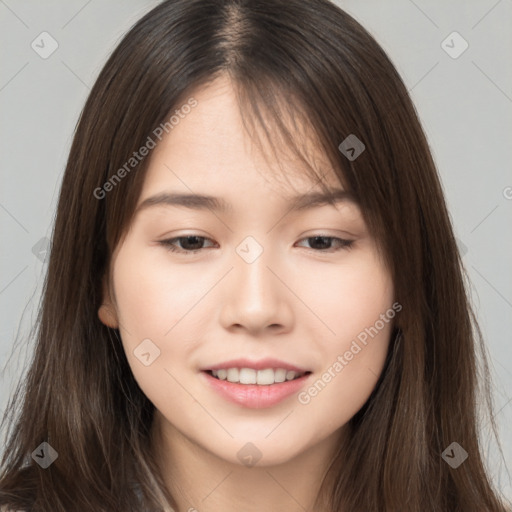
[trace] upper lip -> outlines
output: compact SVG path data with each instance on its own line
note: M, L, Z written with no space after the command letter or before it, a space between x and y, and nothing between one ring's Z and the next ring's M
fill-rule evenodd
M203 368L203 371L233 368L249 368L257 370L261 370L271 368L280 368L297 372L302 373L309 371L309 370L300 367L274 358L268 358L257 360L251 360L243 358L226 361Z

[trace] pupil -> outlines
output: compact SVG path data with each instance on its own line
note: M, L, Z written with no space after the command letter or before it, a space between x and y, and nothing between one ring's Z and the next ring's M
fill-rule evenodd
M193 250L201 247L201 237L195 236L188 236L184 238L185 240L185 245L187 246L192 238L192 245L194 245L194 239L196 242L196 246L198 243L199 247L186 247ZM196 241L200 240L199 241L199 242Z
M327 237L316 236L318 237L313 237L314 243L318 242L320 239L320 241L324 241L324 244L320 243L321 247L323 245L324 247L322 248L329 248L330 245Z

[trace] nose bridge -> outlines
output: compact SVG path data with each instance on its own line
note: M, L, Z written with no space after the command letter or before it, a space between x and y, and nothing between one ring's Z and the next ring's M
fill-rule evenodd
M234 324L243 326L251 330L259 330L271 325L285 325L289 320L289 308L286 304L286 293L281 282L270 269L274 267L273 258L273 251L266 247L252 236L247 236L236 248L236 255L232 277L232 285L223 307L223 319L226 328Z
M236 250L238 257L235 265L235 269L239 300L247 301L252 304L252 307L261 309L266 306L270 306L276 291L272 289L276 286L275 277L266 266L270 264L271 251L269 247L266 247L253 236L249 235L237 246Z

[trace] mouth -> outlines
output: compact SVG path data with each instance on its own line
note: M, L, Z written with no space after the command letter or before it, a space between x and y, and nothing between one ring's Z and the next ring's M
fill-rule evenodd
M299 371L282 368L269 368L257 369L245 367L232 367L230 368L222 368L209 370L205 370L206 373L218 380L230 382L234 384L251 385L269 386L299 379L304 376L309 375L311 371Z
M224 399L244 408L256 409L269 408L277 405L297 393L309 382L312 371L274 359L268 358L260 361L244 359L232 360L202 369L201 373L206 385Z
M292 370L285 368L263 368L259 369L243 367L231 367L229 368L219 368L201 371L205 384L224 399L241 407L252 409L261 409L275 406L299 392L307 383L312 372Z

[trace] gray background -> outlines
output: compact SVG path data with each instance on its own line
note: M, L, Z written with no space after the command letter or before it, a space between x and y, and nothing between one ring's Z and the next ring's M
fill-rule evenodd
M512 0L428 0L338 0L338 4L370 31L391 57L413 97L440 173L455 230L471 282L471 292L491 358L496 412L506 463L512 471L512 279L511 265L512 173L509 165L512 160ZM45 0L0 0L1 31L0 106L2 121L0 127L1 161L0 224L2 239L0 270L0 368L0 408L4 409L15 382L24 370L24 359L30 356L30 345L24 345L28 330L35 318L44 272L44 237L49 237L58 193L75 125L90 89L106 59L123 34L137 19L160 2L145 0ZM498 487L512 500L512 481L493 444L488 444L484 435L484 449L489 450L489 465ZM44 60L30 45L40 42L43 30L59 43L56 51ZM470 46L455 59L464 42L449 35L456 30ZM51 41L45 38L46 51Z

